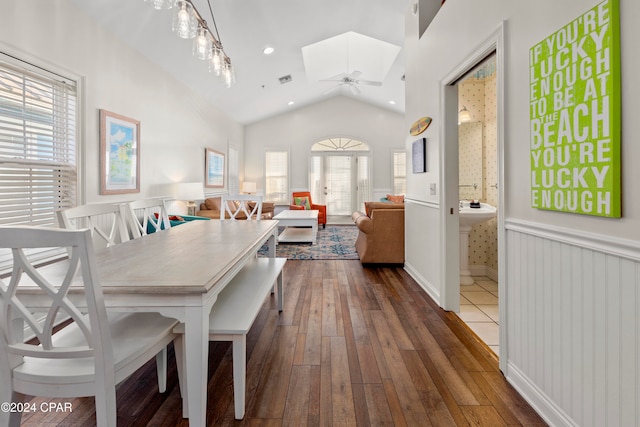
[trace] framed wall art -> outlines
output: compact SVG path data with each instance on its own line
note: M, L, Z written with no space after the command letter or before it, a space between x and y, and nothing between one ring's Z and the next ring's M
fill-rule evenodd
M205 187L210 188L224 188L225 163L225 154L210 148L205 148Z
M412 143L412 173L422 173L426 172L426 138L422 138L417 140Z
M100 128L100 194L112 194L135 193L140 192L140 122L102 109L99 110Z
M614 218L621 218L621 92L619 0L605 0L576 18L532 47L529 52L531 202L532 208Z

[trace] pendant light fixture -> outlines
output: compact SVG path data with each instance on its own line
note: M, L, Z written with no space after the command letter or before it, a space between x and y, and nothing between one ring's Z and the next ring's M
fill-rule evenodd
M158 10L165 9L175 9L172 24L173 32L179 37L185 39L194 39L193 43L192 52L197 59L209 61L209 71L222 79L226 87L231 87L235 82L235 75L231 60L226 54L222 45L215 21L210 0L207 0L215 32L215 36L202 16L198 11L191 0L144 0Z
M465 108L467 107L463 105L463 107L459 112L459 122L467 122L471 121L471 117L470 112Z
M193 45L193 55L197 58L201 60L206 60L212 58L212 42L210 34L204 26L199 26L197 33L198 35L195 37Z
M174 33L179 37L185 39L190 39L195 38L198 27L198 22L196 18L192 4L186 0L178 0L176 4L177 4L176 12L174 14L172 28Z
M210 61L209 68L209 72L213 73L217 76L220 76L222 72L222 62L223 64L222 54L221 50L214 45L212 48L212 55Z

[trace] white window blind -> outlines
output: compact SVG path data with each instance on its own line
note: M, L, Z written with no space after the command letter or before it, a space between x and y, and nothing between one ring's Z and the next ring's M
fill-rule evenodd
M406 194L406 153L403 149L403 151L393 151L393 194L398 195L402 194L402 195Z
M0 52L0 225L27 225L56 226L55 211L76 205L77 189L76 136L76 84L74 80L64 78L29 64L23 63ZM4 257L0 253L0 265Z
M289 172L288 151L284 150L267 150L265 153L265 199L271 202L282 204L288 204L290 199L289 194Z

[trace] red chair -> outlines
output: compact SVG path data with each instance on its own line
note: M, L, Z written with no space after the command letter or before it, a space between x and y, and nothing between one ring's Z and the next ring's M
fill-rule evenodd
M292 192L292 204L289 206L290 210L303 210L306 208L301 205L296 205L294 202L296 197L308 197L311 210L318 210L318 224L323 226L323 228L326 228L327 215L326 212L326 206L324 205L313 204L310 192Z

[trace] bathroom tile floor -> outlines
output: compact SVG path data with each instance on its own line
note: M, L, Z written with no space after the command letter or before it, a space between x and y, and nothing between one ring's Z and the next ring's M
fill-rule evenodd
M495 281L483 276L474 276L474 285L460 286L460 311L458 315L468 327L474 331L494 352L497 356L499 353L499 323L498 300L498 285Z

